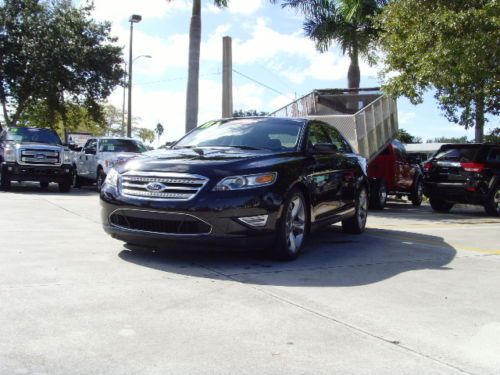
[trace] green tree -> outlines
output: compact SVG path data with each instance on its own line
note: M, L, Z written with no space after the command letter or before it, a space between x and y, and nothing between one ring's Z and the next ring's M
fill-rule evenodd
M266 116L269 114L266 112L262 111L258 112L258 111L254 109L248 110L240 110L242 109L233 111L233 117L251 117L262 116Z
M490 143L495 143L500 144L500 128L497 127L497 128L492 129L490 133L484 137L484 141Z
M399 129L396 139L397 139L403 143L408 144L419 143L423 142L421 137L417 137L412 135L405 130L403 129Z
M185 128L187 132L193 129L197 126L198 119L199 87L199 71L200 57L201 35L202 28L201 17L201 0L192 0L192 14L190 23L189 40L188 77L186 100L186 117ZM213 0L214 5L220 8L227 7L229 0Z
M139 138L144 142L152 143L154 141L155 137L155 133L153 130L145 128L139 127L134 127L133 130L134 135Z
M110 23L99 23L91 19L92 6L73 7L70 0L43 1L39 0L5 0L0 3L0 101L2 105L4 121L8 126L15 126L28 108L42 104L50 121L55 122L58 116L66 117L69 106L64 104L68 101L76 105L84 105L88 113L94 121L99 122L103 119L100 104L120 82L124 72L121 67L121 47L114 46L115 39L110 36Z
M157 124L154 131L156 134L158 138L158 142L159 141L161 137L164 132L164 128L162 124L161 123L157 123Z
M427 140L427 143L451 143L455 144L464 143L469 143L469 142L466 136L461 136L463 137L435 137L437 138Z
M370 54L379 31L373 24L373 16L379 13L388 1L384 0L282 0L282 6L299 9L305 16L304 28L306 35L316 42L316 46L319 51L324 52L335 42L339 43L343 53L349 55L350 63L347 78L349 88L360 88L360 79L359 56L364 56L369 62L373 61ZM275 3L280 0L270 0Z
M378 17L378 25L383 31L380 38L380 43L385 55L385 68L382 74L385 89L394 96L406 96L415 104L421 103L424 92L430 89L436 89L435 96L448 119L467 128L475 126L475 141L481 143L487 114L498 115L500 108L499 99L500 83L500 50L498 46L500 38L500 8L497 0L396 0L389 3Z

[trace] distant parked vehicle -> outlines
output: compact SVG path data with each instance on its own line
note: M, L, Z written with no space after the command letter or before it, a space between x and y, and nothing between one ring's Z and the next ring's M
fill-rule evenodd
M432 208L438 212L449 212L455 203L482 205L488 214L494 216L500 216L500 144L449 144L441 147L433 157L424 164L424 192L429 197Z
M73 184L77 189L83 185L96 183L97 188L100 192L103 183L109 170L116 164L125 161L146 151L146 147L139 141L134 139L121 137L103 137L95 138L89 139L81 150L74 155L74 165L75 171Z
M371 185L370 206L376 209L380 209L384 208L388 195L407 196L414 206L420 206L423 198L423 174L417 160L412 160L407 154L404 146L401 142L394 140L374 159L368 165L368 175L371 180Z
M63 145L59 137L55 131L48 129L20 127L10 127L0 131L0 190L10 190L12 181L32 181L39 182L42 188L47 188L50 182L58 183L60 192L68 192L71 188L73 171L70 150Z

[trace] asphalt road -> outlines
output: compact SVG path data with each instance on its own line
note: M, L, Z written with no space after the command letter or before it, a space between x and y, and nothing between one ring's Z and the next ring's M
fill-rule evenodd
M15 186L12 192L0 194L0 374L93 374L159 374L479 374L500 374L500 220L484 216L482 209L458 207L449 214L435 215L427 205L417 210L405 203L393 203L383 212L370 212L367 232L359 236L344 235L336 225L314 234L302 258L292 263L272 262L254 253L188 251L178 248L167 252L143 253L126 250L121 243L105 235L100 226L98 196L90 189L59 194L54 185L45 193L31 186Z

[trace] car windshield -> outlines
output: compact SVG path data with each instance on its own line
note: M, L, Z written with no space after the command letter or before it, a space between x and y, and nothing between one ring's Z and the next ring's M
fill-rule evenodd
M175 144L174 148L222 147L230 147L246 149L266 149L276 151L283 151L292 150L297 147L300 131L302 127L302 123L296 120L283 120L272 118L244 118L242 119L235 119L214 121L203 124L187 135Z
M140 141L128 139L101 139L99 142L99 152L119 152L142 153L148 150L146 148Z
M61 141L59 137L56 133L51 130L47 129L29 128L24 128L20 127L18 128L10 128L7 130L6 139L7 141L16 142L30 142L60 145Z
M438 151L434 158L439 161L449 161L464 162L468 162L473 161L478 149L477 147L469 147L465 146L463 147L458 147L446 148Z

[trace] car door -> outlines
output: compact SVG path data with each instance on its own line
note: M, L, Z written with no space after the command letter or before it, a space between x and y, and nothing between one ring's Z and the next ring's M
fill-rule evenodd
M316 121L310 121L308 128L306 143L306 151L309 157L312 159L307 170L307 179L310 185L311 193L312 219L315 221L325 220L334 217L341 207L341 194L342 182L341 159L340 154L335 149L336 147L328 135L324 124Z
M84 147L80 156L82 173L81 174L87 178L96 178L92 172L92 166L95 161L95 157L97 148L97 139L89 139Z

